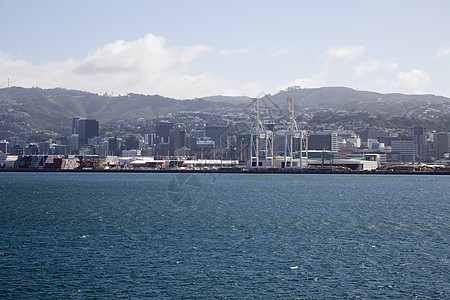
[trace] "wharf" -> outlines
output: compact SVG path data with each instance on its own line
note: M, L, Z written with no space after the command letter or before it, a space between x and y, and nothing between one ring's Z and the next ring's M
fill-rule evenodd
M450 175L450 171L400 171L396 170L390 171L380 171L374 170L370 171L346 170L317 169L264 169L256 168L254 169L228 169L206 170L176 169L161 169L157 170L145 169L115 169L103 170L69 169L0 169L0 172L45 172L84 173L180 173L184 174L193 173L236 174L346 174L350 175L354 174L371 175Z

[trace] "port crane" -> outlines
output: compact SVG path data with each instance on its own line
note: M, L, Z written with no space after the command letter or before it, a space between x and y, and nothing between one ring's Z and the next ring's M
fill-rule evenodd
M303 166L302 160L304 150L306 153L306 160L307 158L307 153L308 145L307 135L303 133L303 131L299 130L295 117L293 103L293 99L290 97L287 98L289 113L289 129L285 132L284 159L284 168L302 168ZM298 153L298 158L294 157L296 152Z
M258 98L252 98L253 107L254 113L254 122L252 130L250 133L250 168L266 168L273 167L273 132L264 128L261 119L258 104Z

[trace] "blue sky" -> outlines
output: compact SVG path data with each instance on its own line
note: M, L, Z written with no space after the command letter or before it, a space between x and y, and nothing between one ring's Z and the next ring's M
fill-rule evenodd
M304 87L341 86L378 92L425 93L450 96L450 17L450 1L443 0L415 1L286 1L194 1L43 1L0 0L0 88L6 87L9 79L12 86L52 88L59 87L116 95L130 93L157 94L177 98L189 98L213 95L245 95L254 97L263 93L274 93L293 85Z

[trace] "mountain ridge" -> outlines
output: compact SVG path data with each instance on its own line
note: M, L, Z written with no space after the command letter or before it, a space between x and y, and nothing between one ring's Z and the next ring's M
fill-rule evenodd
M242 112L251 105L251 98L244 96L227 96L219 95L200 98L179 100L159 95L146 95L132 93L118 96L100 95L83 91L58 88L50 89L12 87L0 89L0 138L5 138L22 132L41 131L52 131L62 135L70 134L71 119L77 116L97 119L101 125L113 124L120 120L128 120L140 118L155 118L161 115L183 111ZM351 113L366 112L374 116L381 116L386 117L416 115L420 117L426 117L427 111L440 111L443 115L450 114L450 99L443 96L429 95L408 95L397 93L384 94L375 92L361 91L345 87L327 87L307 89L296 87L292 87L272 95L269 94L261 97L260 105L262 109L278 109L283 115L287 104L286 98L292 97L296 113L304 113L311 111L327 110L332 111L345 111Z

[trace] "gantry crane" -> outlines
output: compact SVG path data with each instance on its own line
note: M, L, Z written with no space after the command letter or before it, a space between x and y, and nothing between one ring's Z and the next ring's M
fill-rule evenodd
M285 133L285 140L284 163L284 168L303 168L302 158L302 154L304 150L306 153L306 160L307 158L307 152L308 146L307 139L307 135L302 132L298 127L295 117L294 112L293 101L291 97L287 98L289 113L289 129ZM295 151L294 147L295 143L298 143L298 161L294 156Z
M259 111L258 102L258 98L252 98L253 107L254 111L254 122L252 130L250 134L250 168L268 168L273 166L273 132L264 128L261 119Z

